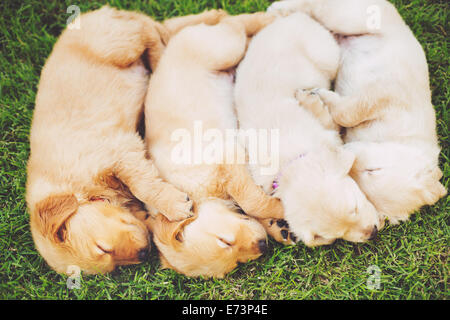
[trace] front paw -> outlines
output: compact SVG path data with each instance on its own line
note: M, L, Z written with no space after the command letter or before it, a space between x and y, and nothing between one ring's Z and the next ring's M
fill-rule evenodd
M319 110L324 108L324 104L321 99L321 98L318 94L319 89L306 90L302 89L297 89L294 94L296 99L301 105L308 107L311 106Z
M166 218L173 222L178 221L184 220L194 216L193 209L193 202L185 192L179 192L169 200L173 203L170 204L168 212L165 214Z
M323 88L314 88L310 89L296 89L294 96L300 103L304 101L310 103L319 105L325 107L331 107L335 106L338 102L340 98L338 94L333 91Z
M312 93L320 97L320 99L331 116L333 121L337 124L342 127L353 127L353 122L354 114L353 114L347 110L344 98L335 92L324 88L320 88L311 90Z
M325 128L337 131L340 129L333 119L327 106L322 100L321 96L319 94L320 91L326 89L322 89L304 90L300 89L295 92L295 97L300 105L312 113L320 122Z
M283 219L263 219L259 221L265 229L268 234L276 241L286 245L294 245L297 241L297 237L293 233L289 231L289 226L287 222Z

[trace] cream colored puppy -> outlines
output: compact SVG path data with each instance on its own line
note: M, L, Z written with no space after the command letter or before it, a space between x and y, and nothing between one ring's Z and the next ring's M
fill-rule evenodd
M439 181L443 174L438 166L439 147L437 142L435 112L432 104L427 64L424 51L393 5L384 0L293 0L274 3L270 9L281 11L285 14L299 10L306 12L338 36L341 52L341 61L334 92L322 89L317 92L328 107L334 120L338 124L348 129L345 139L346 148L356 154L357 159L352 169L351 174L381 215L385 215L393 223L408 219L410 214L424 205L432 205L447 193L446 189Z
M142 14L104 7L80 16L80 29L66 29L59 38L42 71L36 102L30 137L31 154L28 162L27 192L26 197L29 210L32 235L38 250L53 269L62 273L71 272L76 268L87 273L107 272L113 270L116 265L139 263L147 257L150 248L149 237L146 226L132 215L143 210L134 205L136 197L148 206L155 207L170 220L182 220L191 216L192 202L184 192L161 180L153 163L146 158L144 144L136 132L139 116L143 110L143 104L148 84L149 74L141 60L141 55L155 69L169 36L185 25L202 21L215 23L223 14L214 12L170 22L167 28Z
M339 60L339 47L331 34L306 14L298 13L285 18L280 18L257 34L250 43L247 53L236 72L235 100L239 123L242 129L279 129L279 172L269 175L262 175L260 170L264 161L253 168L253 175L256 182L281 199L285 210L285 218L295 236L290 238L294 240L300 238L308 247L332 243L337 238L358 242L365 241L374 237L381 224L376 211L349 174L355 158L351 152L344 149L338 131L325 128L317 118L322 115L309 112L309 96L300 94L295 97L296 88L308 89L316 87L329 88L331 80L336 76ZM281 237L288 241L286 233Z
M245 165L226 163L224 158L219 157L217 162L210 164L201 161L197 163L193 159L183 162L173 153L179 143L173 135L181 131L188 135L194 145L195 123L200 122L204 130L213 129L223 132L227 129L236 129L237 123L233 108L233 77L224 71L235 66L243 58L246 48L247 38L272 21L273 16L262 13L225 17L217 26L201 25L185 28L170 41L156 71L151 79L145 104L146 124L146 140L149 152L164 179L189 194L196 204L195 209L197 217L186 223L171 223L161 216L147 221L154 234L154 240L161 254L163 265L190 276L207 276L222 277L239 263L259 257L266 247L266 234L262 226L253 219L235 212L230 205L232 199L248 214L258 218L282 217L283 209L279 199L269 197L254 183ZM194 153L199 146L191 145Z

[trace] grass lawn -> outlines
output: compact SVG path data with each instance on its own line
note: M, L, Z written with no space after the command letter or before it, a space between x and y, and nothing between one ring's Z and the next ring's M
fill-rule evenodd
M122 267L112 274L82 277L80 289L69 290L66 286L67 277L53 272L35 250L28 224L29 220L24 199L26 175L26 163L29 153L28 137L37 87L41 69L55 42L70 15L65 11L69 5L77 4L83 12L100 7L105 1L98 1L2 0L0 4L0 46L1 50L0 61L0 299L450 299L448 258L449 250L449 217L450 205L448 197L432 207L424 207L407 222L396 226L388 226L380 233L377 241L364 244L354 244L338 240L334 245L310 249L301 244L294 246L283 246L271 240L269 252L259 259L240 266L222 280L193 279L183 276L173 271L160 269L156 249L150 262L134 266ZM441 167L444 172L444 183L448 188L450 172L449 109L450 96L449 75L449 3L445 0L393 0L394 3L425 49L429 64L434 105L437 113L438 132L442 148ZM207 8L224 8L233 14L264 10L270 3L264 0L157 0L110 0L110 6L126 9L139 10L159 19L200 12ZM366 284L370 276L366 269L375 264L381 272L380 289L370 290Z

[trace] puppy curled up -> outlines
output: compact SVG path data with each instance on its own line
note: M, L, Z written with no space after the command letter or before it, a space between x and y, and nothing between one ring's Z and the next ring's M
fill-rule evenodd
M268 196L253 182L245 164L227 163L221 156L212 164L190 161L180 162L173 152L179 142L172 135L180 129L190 137L194 136L195 122L200 121L205 129L215 129L222 132L227 129L236 129L237 123L233 108L233 78L226 71L236 66L244 55L248 38L273 21L273 16L265 13L258 13L225 17L215 26L199 25L185 28L170 40L164 55L151 79L145 104L146 124L146 141L149 153L164 179L187 193L195 202L194 211L196 215L188 221L171 222L163 216L151 217L145 221L153 232L153 239L160 252L163 267L171 268L188 276L222 277L238 264L259 257L266 248L266 231L254 218L279 218L283 216L283 208L279 200ZM249 216L236 213L234 202L238 204Z
M216 11L171 21L165 26L140 13L117 10L107 6L80 16L80 28L66 29L58 39L42 71L37 96L30 137L31 154L28 162L26 199L30 215L30 224L35 246L50 266L59 273L70 272L75 265L85 273L101 273L111 271L118 265L139 263L147 257L150 249L149 235L146 226L133 215L142 212L142 208L133 204L135 196L147 206L156 208L170 221L185 220L193 215L191 209L193 204L186 193L163 181L152 161L147 158L143 142L136 132L139 117L142 113L144 100L148 85L149 73L141 59L147 60L152 69L156 68L169 37L187 25L201 22L214 23L224 14Z
M356 155L356 160L350 173L380 214L394 224L408 219L411 213L426 205L432 205L447 194L447 190L439 181L443 174L438 165L440 151L436 131L436 115L432 104L427 62L425 54L421 46L394 6L386 0L292 0L275 2L268 10L286 15L300 11L307 13L335 35L339 43L341 57L334 92L322 87L316 91L335 122L346 129L345 148Z
M310 89L316 87L329 88L332 80L336 77L339 64L339 48L331 33L302 12L278 19L258 33L250 43L245 57L236 70L235 103L239 124L242 129L250 129L279 130L279 169L271 174L261 174L261 170L266 164L264 158L251 168L256 183L263 186L267 193L272 193L281 199L284 207L284 215L292 234L287 233L286 223L275 223L269 219L263 221L268 228L281 231L275 239L284 243L291 243L300 240L309 246L329 244L338 238L356 242L362 242L373 238L382 224L377 212L349 174L355 159L353 153L344 148L338 132L335 128L323 126L322 121L332 122L331 117L309 105L316 102L310 100L309 96L296 95L297 88Z

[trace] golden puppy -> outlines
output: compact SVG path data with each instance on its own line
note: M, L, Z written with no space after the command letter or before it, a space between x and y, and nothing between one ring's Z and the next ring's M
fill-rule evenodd
M49 265L58 272L65 273L72 264L87 273L106 272L113 270L116 265L137 263L146 258L150 246L146 226L133 216L129 201L132 194L148 206L154 206L171 221L186 219L191 216L192 202L186 194L160 179L153 163L146 158L144 144L136 132L139 115L143 112L143 104L148 84L149 74L141 60L141 56L148 56L152 70L156 67L168 37L185 25L203 20L214 23L223 14L216 12L186 18L168 29L142 14L105 7L80 16L80 29L65 30L58 40L42 71L30 137L31 153L28 164L27 202L30 213L31 230L37 248ZM130 190L125 194L123 185Z
M437 140L435 111L432 104L427 63L424 51L393 5L384 0L292 0L273 3L271 10L287 13L298 10L305 11L337 36L341 53L341 61L334 92L324 89L317 90L320 97L329 109L335 122L347 129L345 140L347 149L355 153L356 159L351 174L381 215L385 216L393 223L408 219L410 214L424 205L431 205L447 194L447 189L438 181L443 175L437 164L440 150Z
M221 72L235 66L242 58L246 50L247 38L272 21L273 17L264 13L226 17L216 26L200 25L186 28L171 39L156 71L151 79L145 104L146 124L146 140L149 151L163 178L189 194L196 204L195 210L197 217L189 221L171 223L164 218L149 219L148 223L153 232L155 243L160 251L164 267L169 267L189 276L209 276L222 277L239 263L258 257L266 247L266 234L262 226L253 219L236 213L231 207L230 197L248 214L257 217L281 217L283 209L279 199L269 197L259 187L255 185L244 164L225 163L224 159L219 157L214 164L189 162L179 163L177 157L171 156L178 143L171 136L180 128L190 135L195 136L195 122L200 120L205 130L214 129L222 132L226 129L235 129L237 124L232 105L233 78L227 73Z
M162 215L151 215L145 222L153 234L153 239L159 249L162 268L169 268L186 275L194 277L198 276L222 278L226 274L236 267L237 263L244 263L259 257L267 249L266 232L260 223L246 215L237 213L236 208L230 201L213 198L209 198L199 202L195 202L195 208L196 216L179 222L170 222Z

